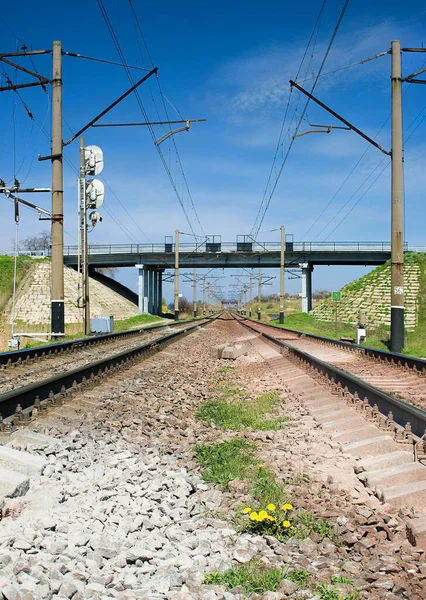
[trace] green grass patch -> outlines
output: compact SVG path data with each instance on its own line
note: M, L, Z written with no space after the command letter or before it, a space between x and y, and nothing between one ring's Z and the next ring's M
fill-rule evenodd
M317 584L314 586L315 594L318 595L321 600L359 600L359 592L356 590L346 593L341 594L337 586L332 586L331 584L322 582ZM348 583L345 581L332 581L337 578L331 578L330 582L339 583ZM351 581L349 585L354 585Z
M303 587L307 585L311 577L311 575L308 571L304 570L295 569L286 575L286 579L290 580L294 583L298 585Z
M0 311L2 311L13 294L14 262L14 257L8 256L0 256ZM40 261L24 256L19 256L17 259L17 285L18 287L30 267Z
M419 254L417 257L417 262L420 268L418 302L418 322L414 331L407 333L403 352L408 355L425 358L426 356L426 254Z
M225 392L222 397L218 399L208 401L201 405L196 414L196 418L225 429L238 431L247 427L258 430L276 430L281 429L284 423L288 421L288 417L266 417L280 401L280 394L276 392L262 394L253 400L250 399L240 400L246 393L231 386L226 387L221 390Z
M204 469L202 476L206 482L219 484L227 488L229 482L235 479L247 479L253 466L256 462L254 445L249 443L243 439L234 439L229 441L220 442L210 445L197 445L194 449L197 460Z
M331 583L340 583L347 584L353 586L354 584L352 580L343 575L337 575L331 577L330 580Z
M144 325L149 323L153 323L157 322L161 320L161 318L157 316L149 314L140 314L126 319L114 321L114 332L120 332L140 325Z
M245 594L255 593L260 594L270 591L276 591L284 579L291 581L300 587L307 588L312 588L314 593L322 600L359 600L359 594L356 590L341 594L338 587L331 584L336 583L341 583L353 586L353 582L343 577L332 577L329 582L316 583L312 582L312 576L307 570L294 569L290 571L288 568L268 567L255 558L247 563L230 568L223 573L215 572L206 575L201 583L213 585L224 585L228 591L240 586Z
M336 325L334 321L318 321L312 314L302 313L289 316L285 321L284 325L277 325L277 326L304 332L310 334L318 335L332 339L339 339L344 337L356 338L356 326L350 323L346 323L338 321L336 330ZM367 331L367 342L363 345L385 351L389 351L390 330L388 326L384 325L380 325L375 329L369 327Z
M218 368L216 372L220 374L233 374L235 371L235 367L233 366L226 366L224 367Z
M288 501L288 495L285 490L284 485L276 479L275 473L270 469L261 465L259 465L254 472L250 487L250 492L253 498L260 507L265 507L269 504L276 504L277 506Z
M228 591L240 585L246 594L255 593L261 594L267 591L276 591L282 580L286 578L286 570L267 566L257 560L253 560L245 564L236 566L229 569L223 573L214 572L205 576L202 583L216 585L225 585Z
M309 511L303 510L299 510L295 512L294 523L291 530L293 537L300 539L305 539L313 532L324 538L333 539L335 538L334 531L334 526L332 522L324 519L315 519Z
M356 333L356 327L352 324L342 322L338 320L336 330L336 325L334 321L318 321L313 315L306 313L296 313L285 318L285 323L281 325L276 324L277 326L292 329L335 339L339 339L341 337L355 337Z

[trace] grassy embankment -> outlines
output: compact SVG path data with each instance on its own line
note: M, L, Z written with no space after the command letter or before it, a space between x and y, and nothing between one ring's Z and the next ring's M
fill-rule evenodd
M292 329L335 339L343 337L356 337L356 328L354 324L337 321L337 329L335 322L317 320L313 315L299 312L296 301L289 300L289 303L293 302L293 307L285 308L285 327ZM418 322L414 331L407 332L403 353L416 357L426 357L426 254L418 254L409 258L420 266L420 284L418 300ZM370 326L367 330L367 340L364 345L386 351L390 349L390 328L386 325L382 325L373 330ZM359 279L345 287L346 292L357 291L359 284ZM270 321L265 312L272 313L270 309L266 308L267 304L262 302L262 316L264 321ZM273 321L273 325L278 325L277 321ZM377 269L384 269L383 265Z
M10 336L10 326L7 322L4 312L5 308L12 297L13 293L14 263L14 258L9 256L0 256L0 350L7 350L7 341ZM34 263L33 259L20 256L17 260L17 285L18 287L25 275Z
M11 335L11 327L4 314L4 310L13 295L14 258L10 256L0 256L0 350L7 350L7 341ZM52 340L44 342L22 338L22 347L34 347L46 344L58 343L84 337L81 323L70 323L65 326L67 335L59 340ZM114 331L119 332L128 329L160 321L160 317L149 315L138 315L124 320L116 320L114 324ZM41 261L51 260L48 258L34 259L24 256L20 256L17 260L17 288L25 276L33 265ZM16 323L20 331L28 331L28 333L39 331L49 331L49 324L30 325L17 321Z
M14 259L13 257L7 256L0 256L0 311L3 311L13 294ZM24 276L34 263L34 260L20 255L17 260L17 286L20 284Z

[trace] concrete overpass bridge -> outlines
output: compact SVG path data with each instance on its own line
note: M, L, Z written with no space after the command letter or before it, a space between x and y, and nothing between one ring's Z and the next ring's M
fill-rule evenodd
M109 244L89 246L89 264L91 268L108 267L136 267L139 271L139 306L141 310L155 313L161 310L162 286L162 273L168 269L174 269L175 253L175 243L166 239L166 243L146 244ZM312 308L312 271L315 265L346 265L379 266L391 258L391 242L307 242L285 241L285 267L302 268L302 308L305 313ZM242 236L244 241L228 242L221 242L220 236L212 236L201 244L189 243L179 244L179 268L192 268L280 268L280 242L257 242L247 241L247 236ZM78 253L77 246L64 246L64 265L77 267ZM410 247L406 243L404 251L426 251L425 247Z

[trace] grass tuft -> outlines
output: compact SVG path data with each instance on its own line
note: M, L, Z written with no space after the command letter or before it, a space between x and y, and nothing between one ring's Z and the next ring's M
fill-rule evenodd
M280 394L276 392L262 394L253 400L242 400L240 397L245 393L231 385L226 388L222 388L224 392L223 396L218 399L208 401L201 405L195 416L206 422L225 429L238 431L247 427L258 430L277 430L282 428L283 424L288 421L288 417L265 417L264 415L269 414L280 401Z
M202 476L206 482L219 484L227 488L229 482L235 479L244 479L248 478L252 467L256 461L254 454L254 446L243 439L235 439L228 441L220 442L210 445L197 445L194 449L198 461L204 468Z
M264 507L271 503L278 505L288 501L288 496L282 483L277 480L273 471L262 465L256 471L253 475L250 492L253 497L260 506Z
M300 586L304 586L309 582L311 575L308 571L304 570L295 569L286 575L286 579L290 580L294 583Z
M272 567L267 567L257 560L253 560L245 564L236 566L229 569L223 573L216 572L208 574L204 577L203 583L217 585L225 585L228 591L238 586L241 586L245 594L254 593L262 594L267 591L276 591L282 580L286 578L286 570Z

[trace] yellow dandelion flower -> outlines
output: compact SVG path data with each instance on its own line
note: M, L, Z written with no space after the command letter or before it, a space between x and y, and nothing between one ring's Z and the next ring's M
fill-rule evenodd
M270 511L274 511L276 510L276 506L272 503L271 503L267 505L267 509Z
M268 515L268 514L265 510L261 510L259 513L259 517L262 517L260 518L265 519Z
M281 510L288 511L293 509L293 508L292 504L288 503L284 504L281 508L283 509Z
M256 521L257 520L259 522L263 522L265 520L265 516L258 514L257 517Z
M270 515L268 515L267 518L269 521L275 522L276 520L276 518Z
M250 520L254 521L257 520L258 515L257 512L254 511L250 513Z
M259 464L259 468L263 468L265 466L263 464Z
M249 507L245 507L247 508L244 508L242 512L244 513L242 514L247 514L251 512L251 508Z
M288 528L292 525L291 524L288 520L284 520L283 522L283 526L286 528Z

